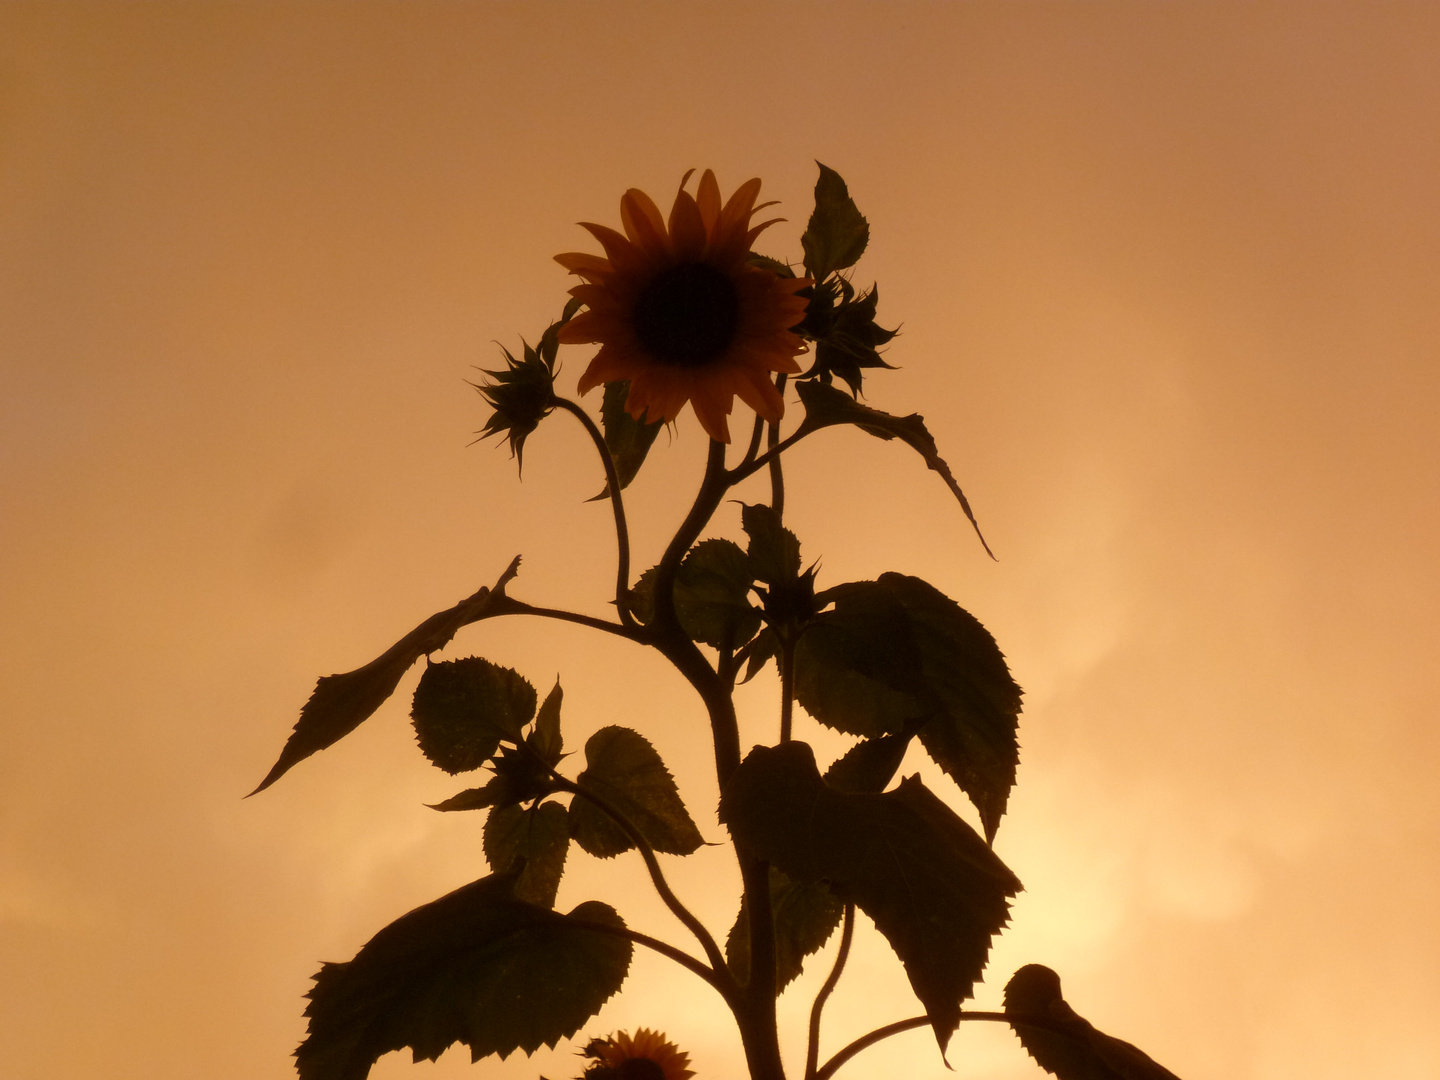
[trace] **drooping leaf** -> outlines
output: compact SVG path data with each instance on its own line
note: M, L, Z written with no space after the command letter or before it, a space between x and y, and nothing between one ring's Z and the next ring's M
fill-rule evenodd
M767 627L763 629L746 647L741 653L737 653L737 659L745 659L746 669L742 682L749 682L763 667L767 662L779 656L780 646L776 633Z
M988 554L994 557L985 541L969 503L948 465L939 455L935 441L918 413L900 417L864 406L843 391L814 380L796 383L796 389L807 412L799 430L809 432L840 424L852 424L877 437L886 440L898 438L920 453L929 468L939 474L956 498Z
M900 767L914 733L912 727L898 733L860 741L831 765L824 775L825 782L836 790L853 793L881 792L887 787Z
M601 421L606 445L614 462L621 489L627 487L638 473L651 447L663 424L663 420L648 423L634 418L624 409L629 390L629 381L616 381L605 384L601 409ZM592 501L610 497L609 483Z
M621 987L633 949L629 941L586 925L623 929L624 923L610 906L590 900L565 916L513 898L510 878L493 874L408 913L378 933L348 963L324 963L308 996L309 1033L296 1052L300 1080L365 1080L373 1063L386 1052L410 1047L416 1061L433 1060L457 1041L470 1047L473 1061L494 1053L503 1058L519 1048L528 1054L573 1035Z
M1022 888L1019 881L974 831L915 777L906 778L894 792L854 794L836 791L823 782L808 744L793 742L775 747L755 747L732 777L721 798L721 817L736 840L799 883L825 882L841 900L851 900L871 918L896 952L943 1048L958 1025L961 1002L968 998L985 965L992 937L1008 923L1008 900Z
M483 832L483 846L486 857L493 871L503 874L515 867L518 860L523 860L523 867L514 885L514 895L519 899L545 907L553 907L570 842L568 815L564 806L547 801L525 810L518 805L498 806L489 813Z
M785 528L780 517L771 506L764 504L742 504L742 526L748 537L747 554L752 577L771 585L795 579L800 574L801 562L799 542L794 533Z
M560 727L560 711L563 698L563 693L558 677L555 685L539 707L534 729L528 737L529 743L544 763L553 768L563 756L563 743Z
M815 186L815 206L802 237L805 265L810 276L819 282L833 272L853 266L862 255L868 243L868 224L849 195L846 183L837 172L818 162L820 173Z
M672 777L652 745L636 731L618 726L601 727L585 744L586 768L575 781L582 790L592 793L631 824L654 850L674 854L690 854L704 843L686 809ZM585 851L606 859L636 846L621 827L594 802L577 794L570 806L570 834Z
M432 763L452 774L477 769L495 754L501 740L520 742L523 728L536 713L536 693L532 685L512 669L505 668L477 656L428 665L417 687L412 707L412 719L421 750Z
M498 613L505 601L504 586L517 574L520 559L514 559L493 588L483 588L451 608L431 616L375 660L352 672L320 677L275 765L251 794L264 790L300 761L342 739L372 715L395 690L403 676L420 657L442 649L461 627Z
M817 616L795 647L796 698L809 713L826 725L871 739L915 729L930 756L960 785L978 809L988 837L992 839L1005 809L1018 762L1017 721L1022 696L994 639L976 619L934 587L918 578L887 572L876 581L847 583L826 591L821 598L834 602L834 609Z
M481 786L467 789L437 804L429 804L431 809L449 812L480 809L520 802L503 777L495 776Z
M772 866L770 870L771 905L776 944L777 989L782 989L802 973L804 958L819 950L829 938L840 921L844 906L823 882L797 882ZM726 939L726 958L731 969L741 981L748 980L750 962L749 914L742 900L741 910Z

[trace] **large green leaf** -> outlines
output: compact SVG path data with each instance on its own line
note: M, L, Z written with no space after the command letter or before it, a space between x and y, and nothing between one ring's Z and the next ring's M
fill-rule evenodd
M629 391L629 381L616 381L605 384L601 409L601 419L605 442L614 463L621 489L626 488L638 473L663 423L659 420L649 423L634 418L626 411L625 404ZM592 501L608 497L610 493L608 481L606 486Z
M1004 813L1018 762L1017 721L1022 696L994 639L976 619L928 583L914 577L887 572L876 581L848 583L826 591L819 599L834 602L834 609L817 617L798 642L795 657L797 699L818 721L843 731L873 739L916 728L927 751L973 800L991 840Z
M375 935L350 962L323 964L308 997L309 1033L296 1052L300 1080L365 1080L373 1063L386 1052L410 1047L416 1060L433 1060L457 1041L470 1047L473 1061L494 1053L503 1058L519 1048L528 1054L573 1035L619 989L628 970L633 945L626 939L584 926L590 923L623 930L624 923L610 906L590 900L565 916L513 898L510 878L493 874L408 913Z
M498 873L510 871L520 861L521 868L514 887L516 897L544 907L553 907L570 843L568 815L564 806L554 802L544 802L524 810L518 805L498 806L489 813L483 832L483 848L492 870Z
M451 774L477 769L495 754L501 740L520 742L523 728L535 714L537 696L533 686L513 669L505 668L477 656L428 665L413 696L412 718L420 748L431 762Z
M395 690L403 676L420 657L442 649L461 627L499 613L507 598L503 588L517 574L520 559L516 557L492 588L483 588L452 607L431 616L375 660L351 672L320 677L275 765L251 794L264 790L300 761L342 739L372 715Z
M845 182L837 172L818 162L820 173L814 189L815 205L802 238L805 265L811 277L818 282L833 272L853 266L862 255L868 243L868 224L850 196Z
M842 917L844 905L822 881L797 882L772 866L770 870L771 903L776 949L777 988L782 989L801 974L805 957L819 950L829 938ZM726 941L726 959L738 978L748 981L750 964L750 943L748 910L743 903Z
M896 790L882 794L837 792L823 782L808 744L793 742L776 747L755 747L724 789L720 815L736 840L800 883L827 882L837 897L855 902L874 922L899 957L943 1049L958 1024L961 1002L969 997L985 965L992 937L1008 922L1008 900L1022 888L1019 881L974 831L915 777L906 778Z
M937 444L918 413L901 417L862 405L843 391L816 380L797 382L796 390L807 410L799 431L808 432L839 424L851 424L883 440L899 439L920 453L928 467L940 475L961 506L987 553L993 555L981 532L969 503L948 465L938 453Z
M592 793L629 822L655 851L684 855L693 852L704 843L684 805L673 779L657 752L643 736L627 727L607 726L596 732L585 745L587 767L575 780L581 790ZM571 835L585 851L602 858L609 858L635 847L634 843L606 812L581 794L573 798L570 809Z

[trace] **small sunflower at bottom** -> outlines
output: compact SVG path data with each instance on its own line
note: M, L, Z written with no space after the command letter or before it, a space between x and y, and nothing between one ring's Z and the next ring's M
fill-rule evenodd
M667 220L646 193L630 188L621 199L622 232L592 223L581 223L602 245L606 256L571 251L555 259L584 282L569 291L587 307L558 330L560 343L598 343L601 347L578 381L580 394L604 383L629 382L626 410L637 420L673 422L688 401L709 438L729 443L728 417L736 395L767 421L780 421L784 399L772 380L775 373L800 373L795 357L807 347L793 328L804 320L808 300L795 294L813 284L809 279L783 276L753 261L751 247L760 233L779 218L751 226L760 187L758 178L746 182L723 203L714 173L706 170L693 196L686 190L687 172Z
M579 1080L688 1080L696 1074L688 1068L690 1055L681 1051L660 1032L639 1027L633 1036L622 1031L608 1037L592 1039L580 1054L591 1061Z

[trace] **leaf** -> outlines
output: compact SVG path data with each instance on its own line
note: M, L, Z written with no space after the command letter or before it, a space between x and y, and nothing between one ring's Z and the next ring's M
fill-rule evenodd
M663 424L663 419L650 424L634 418L624 409L630 386L628 380L605 383L601 409L601 419L606 446L612 456L621 489L626 488L638 473L646 458L651 447ZM589 501L596 501L610 496L608 481L603 491Z
M899 733L860 741L829 767L824 776L825 782L836 790L853 793L880 792L887 787L900 767L915 730L910 728Z
M298 762L334 744L364 722L390 697L409 668L422 656L442 649L461 627L498 613L505 600L504 587L517 574L520 560L517 555L493 588L482 588L453 607L431 616L374 661L351 672L321 677L274 766L251 795L266 789Z
M747 555L733 540L709 539L700 542L686 555L676 575L675 598L677 616L684 632L694 640L719 648L736 648L751 639L760 628L760 612L750 603L749 592L754 578Z
M427 804L432 809L449 812L480 809L496 806L501 806L520 801L513 795L512 787L504 777L494 776L483 786L467 789L437 804Z
M939 473L960 504L987 553L994 557L983 536L969 503L948 465L939 455L935 441L918 413L900 417L864 406L842 391L815 380L796 383L796 389L806 409L806 415L796 434L813 431L836 424L852 424L881 439L888 440L898 438L921 454L929 468Z
M742 526L748 537L747 556L753 578L772 585L795 580L799 576L801 561L799 542L794 533L784 527L780 517L771 506L764 504L742 504Z
M731 540L709 539L699 542L685 557L677 571L674 597L677 617L683 632L692 639L719 648L737 648L753 638L760 625L760 612L750 603L749 592L754 579L746 553ZM629 609L639 622L646 625L654 619L654 584L657 568L652 567L641 575L629 592Z
M624 923L610 906L592 900L563 915L514 899L507 876L491 875L414 910L380 931L348 962L323 964L308 995L309 1033L296 1052L300 1080L365 1080L373 1063L386 1052L410 1047L415 1061L435 1059L457 1041L470 1047L473 1061L494 1053L503 1058L519 1048L528 1054L573 1035L621 987L628 969L633 947L628 940L587 927L599 925L623 931Z
M746 663L746 671L741 683L748 683L764 666L769 661L777 657L780 651L780 644L775 632L766 626L737 656L737 661L743 657Z
M488 816L483 833L483 850L493 871L503 873L512 870L518 860L523 860L514 888L514 895L519 899L548 908L553 907L570 842L568 815L564 806L554 802L543 802L528 810L516 805L495 807Z
M564 697L558 677L556 683L539 708L534 728L528 739L533 748L547 765L553 768L563 757L563 742L560 729L560 708Z
M792 880L772 865L770 872L771 905L776 941L777 989L782 989L802 973L804 958L819 950L830 937L843 915L843 905L823 882L802 883ZM750 966L750 945L748 913L743 903L726 941L726 958L731 969L741 981L747 980Z
M846 184L837 172L818 162L820 174L815 187L815 206L801 240L804 252L805 264L810 276L819 282L833 272L853 266L862 255L868 243L869 232L868 224L849 195Z
M684 806L673 779L653 746L640 734L628 728L608 726L597 731L585 744L587 767L575 780L581 789L594 794L629 822L655 851L684 855L692 852L704 842ZM571 835L587 853L603 858L610 858L636 846L617 823L592 801L577 794L570 806Z
M519 743L522 729L536 713L536 692L529 682L512 669L501 667L482 658L471 657L428 665L413 696L412 719L421 750L432 763L452 774L477 769L495 754L502 739Z
M877 581L847 583L826 591L820 598L834 603L834 609L818 616L796 644L796 698L813 717L830 727L871 738L916 729L928 753L963 789L978 809L988 838L992 839L1005 809L1018 762L1017 721L1022 696L993 638L971 614L922 579L886 572Z
M851 900L870 917L898 955L943 1049L959 1023L960 1005L971 993L985 966L991 940L1008 921L1008 900L1022 888L1019 881L975 832L912 775L894 791L876 795L837 792L822 781L809 745L797 741L775 747L755 747L733 775L722 796L720 815L737 841L800 883L826 882L841 900Z

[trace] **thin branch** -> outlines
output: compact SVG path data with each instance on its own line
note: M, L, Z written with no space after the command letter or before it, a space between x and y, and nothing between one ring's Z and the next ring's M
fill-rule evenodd
M791 742L793 723L794 679L794 643L786 639L782 643L778 658L781 687L780 744Z
M853 937L855 918L855 906L853 902L845 904L841 941L832 969L815 998L810 1015L805 1073L805 1080L814 1080L817 1068L821 1017L824 1005L838 983L847 960Z
M640 625L626 626L597 617L571 611L532 605L508 596L500 596L485 617L504 615L527 615L555 619L610 633L640 644L648 643L648 637Z
M896 1022L874 1030L855 1040L831 1057L828 1062L814 1074L813 1080L828 1080L844 1064L863 1050L891 1036L928 1025L930 1021L929 1016L919 1016Z
M598 427L581 406L568 399L556 396L554 400L557 406L569 412L579 420L595 444L603 465L607 481L607 489L613 509L617 539L617 577L615 599L621 622L625 627L634 627L636 623L629 610L627 600L630 563L630 548L627 524L618 474L613 457Z
M726 961L713 937L696 916L681 902L668 885L652 847L635 826L606 799L564 777L550 767L549 773L561 789L589 801L614 821L635 845L645 863L653 885L661 899L682 924L696 937L705 952L717 980L729 979ZM729 985L735 987L734 981L730 978Z
M770 448L763 454L749 462L742 462L733 469L729 470L726 475L731 486L751 476L760 469L769 465L771 460L782 454L797 442L819 428L807 428L803 423L796 431Z
M827 1063L815 1073L813 1080L828 1080L844 1064L863 1050L891 1036L926 1026L931 1023L930 1018L924 1015L895 1022L876 1029L855 1040L831 1057ZM1009 1024L1022 1023L1076 1040L1080 1039L1074 1030L1048 1017L1019 1016L1003 1012L974 1010L959 1012L960 1021L989 1021Z
M686 968L717 990L728 1003L732 1000L733 988L717 977L716 973L702 961L667 943L651 936L625 927L566 916L563 921L566 926L583 929L626 939L649 948Z
M744 465L754 460L758 452L765 425L765 421L757 413L752 430L751 439L746 451L739 464Z

